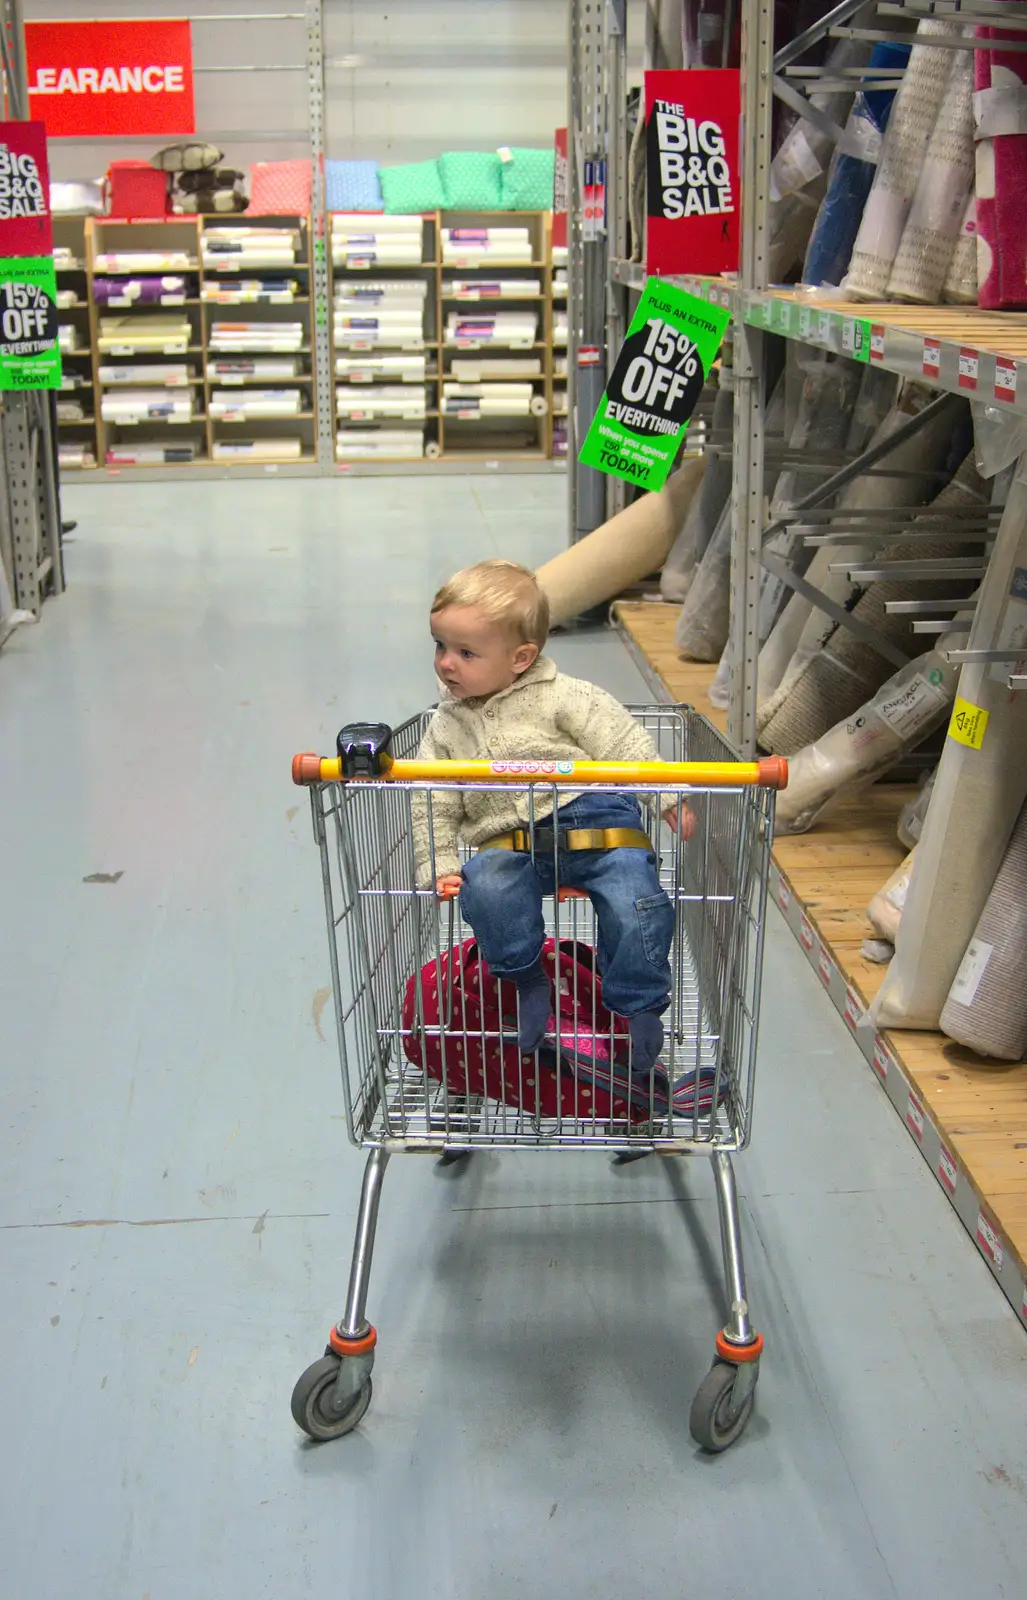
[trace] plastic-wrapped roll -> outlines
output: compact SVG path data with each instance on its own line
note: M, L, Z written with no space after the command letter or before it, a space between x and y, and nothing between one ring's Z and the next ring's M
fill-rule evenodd
M895 95L894 89L866 90L857 95L848 119L843 144L835 151L828 177L827 191L818 212L808 246L802 274L803 283L815 286L841 284L848 267L866 202L871 189ZM891 43L877 43L869 60L872 69L905 67L911 46Z
M922 44L915 44L894 103L875 179L865 206L844 287L856 299L873 300L885 297L890 276L949 75L951 51ZM960 30L949 21L923 20L918 25L916 38L951 37Z
M919 841L933 790L937 769L933 769L921 785L916 794L901 810L897 825L897 832L899 840L908 850L912 850Z
M981 1055L1019 1062L1027 1052L1027 805L1021 811L974 934L966 949L941 1014L941 1028L948 1036Z
M969 663L962 668L957 694L966 705L959 733L970 723L978 735L973 748L951 735L945 740L906 903L894 960L871 1007L878 1027L936 1028L961 960L980 917L1027 792L1027 696L1008 692L1009 665ZM1021 595L1021 570L1027 567L1027 483L1015 476L975 613L969 645L974 649L1027 648Z
M780 834L806 832L833 800L851 796L874 781L923 740L948 715L954 698L959 669L946 662L941 650L962 647L969 625L968 621L944 636L940 646L900 668L854 716L843 719L815 742L789 758L789 786L778 798L775 827Z
M442 447L435 441L428 441L424 447L424 456L429 459L439 459L442 454Z
M943 300L947 303L976 305L978 300L977 265L976 197L972 192L967 202L949 269L943 289Z
M632 504L539 569L535 576L549 599L553 624L563 623L620 593L626 586L658 570L676 536L704 474L704 458L687 461L670 477L659 494L644 494Z
M950 267L968 196L973 191L975 163L973 131L973 64L970 50L953 51L948 81L928 147L911 208L888 283L888 296L924 304L935 304L941 295ZM973 30L964 28L964 37Z
M760 728L761 747L786 756L817 739L824 730L856 712L893 670L887 658L840 623L817 652L806 659L791 677L788 697ZM976 553L979 546L968 546L959 538L960 524L955 519L945 528L945 512L988 506L988 490L977 472L971 452L961 464L953 480L910 525L911 534L937 528L937 537L912 545L898 541L879 552L881 563L911 559L948 559ZM909 638L909 618L886 612L886 605L899 600L965 598L971 590L968 582L954 589L952 579L925 581L898 578L873 581L852 608L854 619L873 629L874 634L903 651Z
M915 856L915 848L905 858L871 900L867 908L867 915L872 927L881 939L887 941L893 947L896 940L910 880Z
M536 394L532 398L529 405L530 413L535 416L543 416L547 414L548 410L548 403L545 396Z

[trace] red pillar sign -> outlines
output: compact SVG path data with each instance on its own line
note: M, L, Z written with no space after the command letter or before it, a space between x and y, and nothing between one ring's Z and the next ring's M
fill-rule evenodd
M740 241L739 146L740 92L737 69L697 69L681 71L657 71L645 73L647 209L646 263L649 274L715 275L738 270Z
M190 22L178 19L31 23L25 23L29 97L32 116L45 121L49 137L121 137L135 135L184 135L195 130Z

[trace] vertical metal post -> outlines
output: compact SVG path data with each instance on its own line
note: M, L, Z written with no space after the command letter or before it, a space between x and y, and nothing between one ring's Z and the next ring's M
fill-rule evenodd
M13 392L3 396L2 438L11 546L13 553L13 593L18 608L38 614L44 592L64 590L57 469L56 438L53 409L43 394ZM23 120L29 113L23 19L21 0L0 0L0 22L4 76L9 116Z
M742 88L742 225L740 282L734 333L734 447L732 501L731 626L734 665L728 725L729 738L744 757L754 752L757 677L760 564L763 524L764 445L763 334L745 324L747 295L766 286L771 124L773 40L773 0L743 0L741 52Z
M329 264L327 259L328 241L325 211L324 156L325 135L324 122L325 103L323 29L323 0L305 0L307 64L308 125L312 168L312 214L310 226L311 284L314 336L314 360L317 457L320 470L326 474L334 470L335 454L332 415L332 389L334 378L331 359L330 321L332 313Z
M607 363L613 362L623 342L630 317L627 288L612 282L609 275L610 260L628 256L628 147L625 131L626 100L627 0L607 0L605 46L608 121L606 207L607 222L606 245L606 341ZM611 517L626 507L628 500L628 484L621 479L608 477L606 513Z
M603 58L605 0L570 0L570 64L568 130L568 392L569 540L573 543L600 525L606 514L606 476L576 460L605 386L606 244L594 220L584 216L584 190L587 170L594 174L606 156L606 127Z

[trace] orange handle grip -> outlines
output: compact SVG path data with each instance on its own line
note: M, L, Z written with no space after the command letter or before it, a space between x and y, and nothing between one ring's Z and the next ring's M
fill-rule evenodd
M472 762L396 760L383 756L381 778L372 780L363 777L347 781L436 782L462 782L525 785L537 784L577 787L598 784L629 786L645 785L672 787L684 785L696 788L758 786L783 790L788 782L788 763L785 757L773 756L750 762L618 762L530 760L501 762L477 761ZM321 758L311 751L294 756L291 774L296 785L343 781L339 757Z

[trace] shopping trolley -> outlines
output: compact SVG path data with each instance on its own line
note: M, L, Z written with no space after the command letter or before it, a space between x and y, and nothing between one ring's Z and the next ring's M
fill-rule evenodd
M722 1451L740 1435L751 1413L763 1342L749 1319L732 1157L750 1136L768 867L776 790L787 783L787 763L779 758L739 763L718 730L691 708L631 708L655 742L660 760L648 763L522 761L424 762L415 758L430 711L393 730L381 724L348 725L338 736L336 757L299 754L293 761L294 782L310 785L314 832L321 858L335 1017L348 1136L367 1151L344 1316L331 1331L325 1354L301 1375L291 1396L294 1421L314 1440L337 1438L356 1428L370 1404L377 1334L365 1311L382 1184L388 1160L395 1152L433 1152L448 1164L482 1149L607 1149L620 1162L653 1153L709 1153L715 1177L729 1314L690 1410L691 1433L706 1450ZM665 889L675 907L671 1001L659 1067L633 1073L622 1022L603 1012L585 966L595 946L594 912L588 898L560 886L558 853L553 895L545 900L548 949L574 952L573 979L557 986L555 1031L533 1056L516 1047L516 1018L489 1011L479 964L477 997L459 989L453 975L471 930L462 924L458 898L438 899L434 886L418 887L412 821L425 815L434 855L434 797L448 789L488 789L500 784L520 789L526 820L520 847L536 852L536 815L553 851L552 810L586 788L633 795L639 802ZM660 819L685 796L697 819L687 841ZM506 1072L499 1091L489 1093L471 1059ZM578 1007L568 1033L559 1009ZM559 1092L544 1106L542 1077Z

